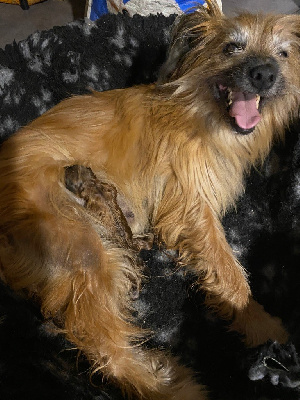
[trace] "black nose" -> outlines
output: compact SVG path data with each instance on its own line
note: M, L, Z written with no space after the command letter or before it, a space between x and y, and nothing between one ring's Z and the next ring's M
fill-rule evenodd
M253 87L259 91L270 89L274 84L276 80L278 72L278 68L276 64L270 62L262 64L258 65L257 65L249 70L249 78L251 83Z

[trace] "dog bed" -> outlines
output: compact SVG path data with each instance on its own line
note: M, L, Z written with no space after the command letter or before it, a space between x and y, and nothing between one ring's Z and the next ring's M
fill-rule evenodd
M281 317L290 334L290 342L283 346L276 343L269 343L257 349L246 349L237 334L228 331L228 325L214 316L204 307L202 294L190 285L194 278L179 271L168 253L154 249L140 253L145 265L145 279L139 298L134 301L136 322L154 333L146 346L156 346L167 349L195 370L196 376L210 390L210 398L215 400L300 399L300 366L297 351L300 347L300 242L300 168L299 126L295 126L287 133L285 144L277 145L272 151L263 168L252 173L248 180L245 194L239 201L236 209L226 215L223 221L229 241L240 260L249 272L254 296L270 313ZM91 89L102 91L155 81L159 67L164 59L169 38L170 27L176 17L105 15L96 22L79 21L47 31L35 33L22 42L9 45L0 52L0 136L2 142L19 128L38 116L63 99L74 94L81 94ZM88 363L62 336L52 332L51 321L44 321L36 305L11 292L9 288L0 284L0 400L55 400L118 400L124 398L118 389L97 375L91 376Z

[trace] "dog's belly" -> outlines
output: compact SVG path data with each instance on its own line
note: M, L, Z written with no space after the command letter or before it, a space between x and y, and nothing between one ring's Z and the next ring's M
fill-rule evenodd
M123 214L126 219L128 224L132 231L136 223L136 217L132 207L129 204L125 197L118 193L117 196L117 202Z
M106 223L110 220L111 229L114 230L114 225L118 225L117 220L123 221L121 225L127 226L126 230L131 230L132 234L137 235L143 234L149 230L147 207L148 202L143 198L140 202L136 202L136 195L137 187L126 187L129 194L126 196L120 187L113 179L109 178L102 173L98 173L94 174L90 168L78 166L67 167L65 175L65 184L69 194L79 204L94 214L100 221L104 222L106 214Z
M148 201L146 197L142 199L141 204L136 204L131 202L129 198L119 192L118 191L117 198L117 202L131 230L133 235L143 235L149 233L151 230L149 219Z

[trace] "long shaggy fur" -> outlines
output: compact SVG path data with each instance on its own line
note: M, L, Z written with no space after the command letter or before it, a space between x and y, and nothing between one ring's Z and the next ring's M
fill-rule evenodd
M168 57L157 84L69 98L21 130L3 144L0 154L0 258L2 274L9 285L39 301L45 317L52 318L69 339L89 357L94 370L117 382L124 391L141 399L194 400L207 398L203 388L194 381L190 371L162 352L144 349L141 343L146 336L132 321L130 306L132 294L139 285L142 275L137 256L138 236L153 232L167 247L179 250L179 263L193 271L199 284L206 294L206 304L222 317L232 320L232 328L241 333L248 345L255 346L270 339L285 342L287 335L279 320L270 316L252 298L246 272L236 259L225 238L220 219L243 190L243 178L252 166L262 162L274 140L282 137L286 127L299 110L300 78L298 73L300 17L296 16L268 16L244 14L231 19L225 17L218 8L216 1L210 0L208 8L200 7L194 13L183 16L175 25ZM236 85L240 79L242 92L248 92L242 74L255 59L268 60L276 74L276 81L269 90L258 89L263 100L260 121L252 132L239 133L232 127L223 98L223 85ZM69 167L79 165L90 174L81 183L90 182L88 189L73 185Z

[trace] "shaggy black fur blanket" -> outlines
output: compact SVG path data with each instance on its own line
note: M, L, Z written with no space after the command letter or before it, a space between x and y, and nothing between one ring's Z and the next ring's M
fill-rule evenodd
M147 277L139 298L135 302L136 316L138 323L153 330L153 337L147 346L157 346L170 350L194 369L199 380L207 385L211 398L217 400L300 399L300 366L296 348L300 350L300 215L300 154L299 129L296 125L286 134L286 142L274 148L262 169L253 172L248 181L245 195L240 200L236 208L223 219L229 241L249 273L254 296L270 313L280 316L290 333L291 342L285 346L269 343L257 349L246 349L236 334L227 331L227 324L214 317L204 306L202 294L190 286L193 277L183 275L163 252L154 249L142 253ZM104 90L155 81L159 67L164 59L169 38L169 28L175 17L152 16L146 17L134 17L106 15L95 23L79 21L47 31L35 33L22 42L6 46L5 50L0 50L0 136L2 142L19 128L68 96L83 93L89 89ZM2 284L0 290L0 400L103 400L107 399L116 400L123 398L118 389L96 376L90 378L88 362L63 337L52 333L51 322L44 322L37 306L13 293Z

